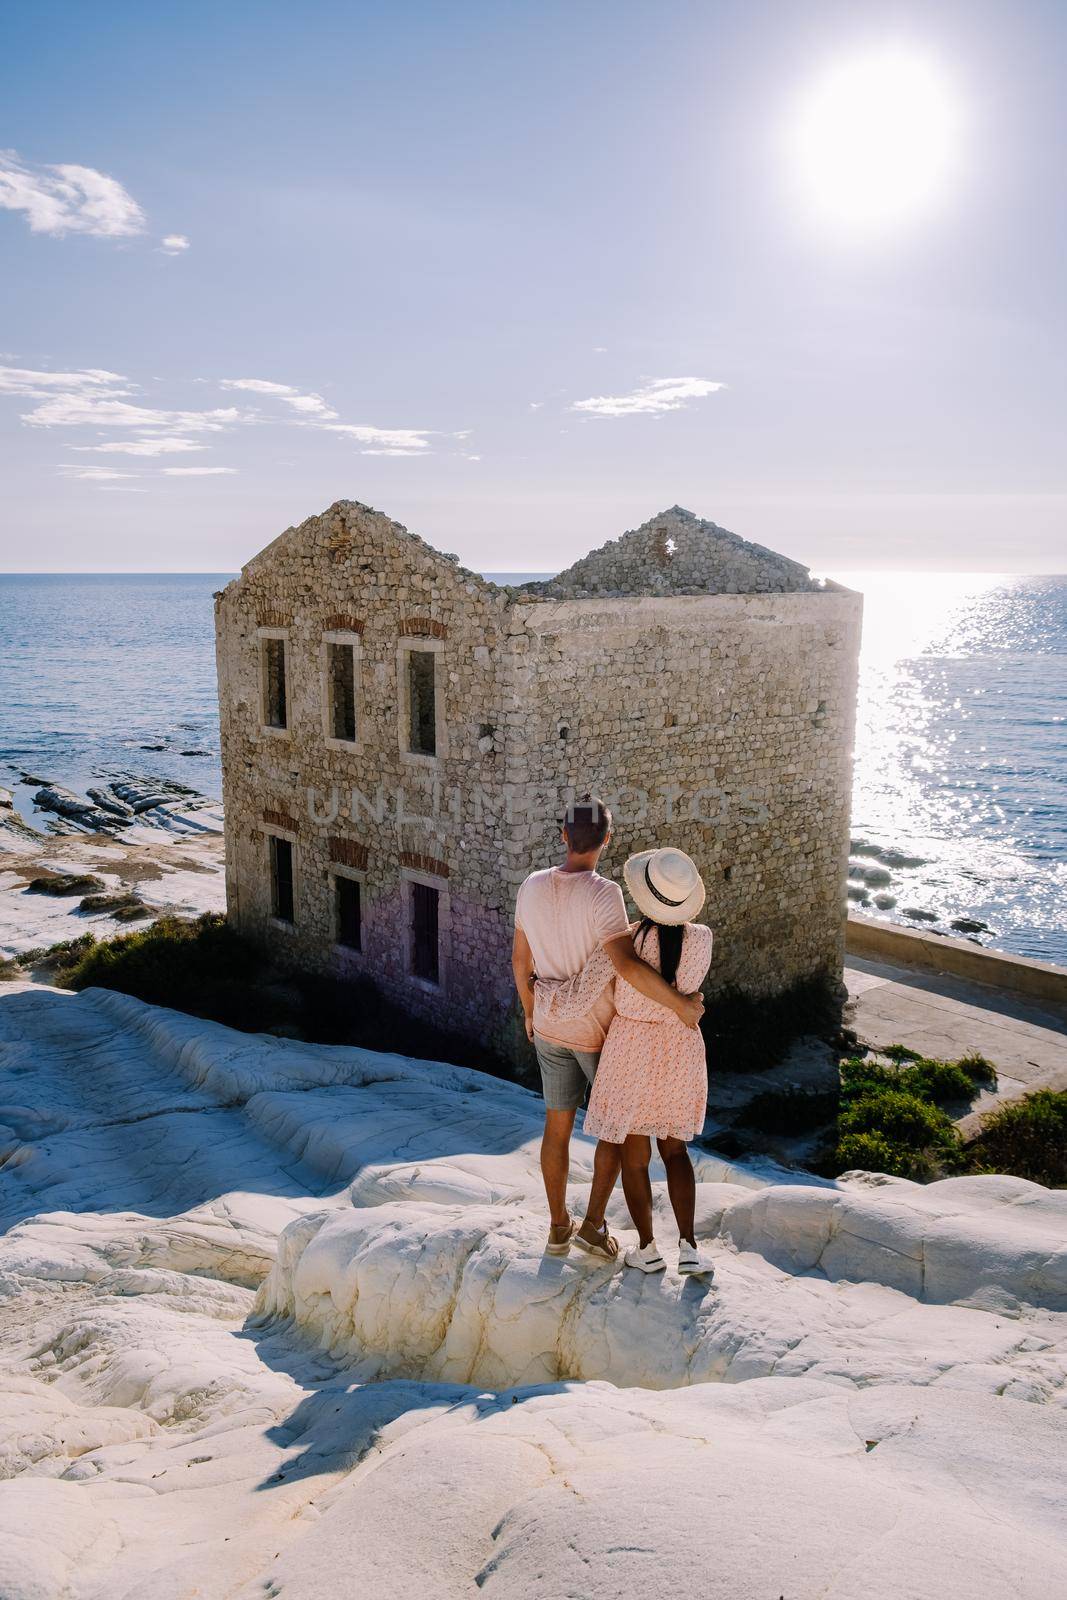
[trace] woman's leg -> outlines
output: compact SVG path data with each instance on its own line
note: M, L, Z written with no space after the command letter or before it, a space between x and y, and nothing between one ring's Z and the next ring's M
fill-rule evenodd
M649 1166L651 1158L651 1140L646 1136L628 1135L622 1148L622 1186L632 1221L639 1234L640 1247L645 1247L653 1238L652 1192L649 1176Z
M687 1145L683 1141L672 1138L657 1139L658 1150L666 1170L669 1197L679 1230L679 1237L695 1246L695 1176ZM624 1188L626 1179L624 1166Z

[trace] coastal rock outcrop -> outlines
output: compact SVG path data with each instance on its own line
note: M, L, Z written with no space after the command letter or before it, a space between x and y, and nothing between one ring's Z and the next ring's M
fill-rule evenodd
M698 1226L717 1263L713 1286L546 1257L538 1156L540 1100L518 1086L438 1062L246 1035L101 990L72 995L21 987L0 997L0 1219L0 1394L11 1425L0 1441L0 1593L21 1600L57 1594L342 1600L361 1592L460 1600L476 1590L510 1600L537 1594L788 1594L796 1600L892 1600L911 1592L959 1600L1042 1600L1067 1586L1067 1454L1062 1449L1067 1370L1063 1196L1012 1179L955 1179L926 1187L857 1173L833 1184L700 1156ZM592 1144L579 1133L574 1148L575 1204L590 1174Z

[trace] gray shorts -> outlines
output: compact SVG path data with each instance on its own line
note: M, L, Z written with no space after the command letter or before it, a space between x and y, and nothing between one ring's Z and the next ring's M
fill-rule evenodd
M544 1039L535 1033L533 1041L542 1076L543 1094L547 1110L577 1110L584 1102L587 1088L594 1080L600 1052L583 1051Z

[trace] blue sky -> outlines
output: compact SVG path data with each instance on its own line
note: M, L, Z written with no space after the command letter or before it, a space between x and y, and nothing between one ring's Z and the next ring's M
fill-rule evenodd
M1059 4L658 3L271 4L39 4L5 10L0 181L0 462L4 485L0 569L231 571L286 526L344 496L373 503L477 568L552 568L674 502L823 568L1064 569L1067 225L1063 202L1065 8ZM835 66L889 52L922 62L943 89L952 122L943 176L923 205L886 225L857 228L827 215L795 166L804 106Z

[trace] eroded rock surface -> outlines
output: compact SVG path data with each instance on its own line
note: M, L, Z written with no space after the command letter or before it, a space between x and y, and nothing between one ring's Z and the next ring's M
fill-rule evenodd
M1067 1317L1064 1313L1064 1197L1014 1179L959 1179L925 1187L860 1174L830 1185L703 1159L698 1224L717 1262L714 1286L544 1258L538 1165L539 1101L524 1090L459 1067L244 1035L96 990L76 997L26 988L0 996L0 1205L9 1230L0 1247L0 1585L4 1600L176 1600L180 1596L338 1600L359 1596L615 1596L628 1593L892 1600L905 1593L1040 1600L1067 1587L1062 1508L1067 1487ZM590 1173L591 1144L575 1140L575 1201Z

